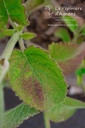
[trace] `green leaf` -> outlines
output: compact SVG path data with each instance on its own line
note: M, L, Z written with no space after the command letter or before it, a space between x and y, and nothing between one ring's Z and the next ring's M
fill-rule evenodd
M40 110L47 110L47 109L52 107L55 104L59 102L63 101L66 95L66 85L67 85L65 81L61 71L57 64L52 60L51 59L47 53L40 49L32 46L31 47L27 49L23 52L19 51L20 50L15 50L12 55L10 59L10 68L8 74L9 81L12 88L20 98L21 99L27 104Z
M85 75L85 68L81 67L76 70L77 80L77 85L79 85L79 86L83 84L83 75Z
M12 36L14 34L15 30L13 29L4 29L0 31L0 39L4 38L6 36Z
M81 34L85 36L85 28L84 28L81 33Z
M62 102L55 105L57 106L55 106L49 111L47 111L47 114L50 120L55 122L59 122L67 120L69 118L75 113L76 109L80 109L85 108L85 103L71 98L66 97L68 98L65 98L64 102Z
M81 75L85 74L85 68L81 67L82 68L78 68L76 72L77 75Z
M62 17L62 19L66 24L73 33L78 29L78 23L77 22L73 17L69 16L66 16Z
M14 34L15 30L13 29L5 29L7 30L3 30L2 32L4 36L12 36Z
M0 39L3 39L5 37L2 32L1 30L0 32Z
M74 57L79 53L80 49L83 49L83 47L81 48L78 47L80 46L69 44L65 44L61 43L57 44L59 43L53 43L50 45L49 46L48 50L52 58L59 61L64 61L68 59L70 59Z
M4 6L3 0L0 0L0 28L1 30L6 23L7 23L8 19L7 11L6 10Z
M10 19L17 23L21 24L22 25L27 25L27 20L26 19L25 12L24 8L21 3L21 0L10 0L12 1L4 0L0 0L0 29L2 29L2 28L6 23L7 25L7 22L10 16Z
M65 28L61 27L55 32L55 36L59 37L60 38L65 42L70 42L70 37L69 33Z
M63 104L69 108L72 109L81 109L85 108L85 102L80 101L72 98L67 97L64 101Z
M27 2L25 4L28 14L29 14L38 7L43 4L44 4L44 1L46 0L30 0L32 1L27 0Z
M23 30L23 26L22 25L18 25L17 27L16 25L16 31L22 31Z
M79 44L81 45L77 45L71 44L73 45L69 44L60 44L62 43L58 44L54 44L54 43L50 45L48 50L51 56L54 60L58 62L59 67L63 70L64 75L67 75L73 73L78 67L81 63L82 59L84 58L85 52L85 43Z
M59 122L65 121L69 118L75 113L76 109L70 109L61 103L57 103L59 104L55 104L57 105L51 109L51 110L45 113L48 115L49 119L50 120L54 122L60 123Z
M3 124L0 120L0 124L1 124L3 128L15 128L19 126L22 122L28 118L29 118L39 113L38 111L33 108L30 108L29 106L22 103L23 104L21 104L18 106L6 112L5 111L4 118L4 122Z
M76 44L79 44L83 42L84 42L85 38L85 37L81 32L81 35L79 35L76 42L78 43Z
M35 35L37 34L32 33L28 32L30 33L27 32L25 33L24 33L21 35L24 40L29 40L37 36Z

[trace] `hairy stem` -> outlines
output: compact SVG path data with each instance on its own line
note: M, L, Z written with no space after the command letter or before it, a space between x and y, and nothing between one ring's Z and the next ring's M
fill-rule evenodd
M4 115L4 93L3 93L3 85L2 84L0 84L0 122L2 122L0 123L0 128L1 128L1 126L3 124L4 118L3 118L3 115ZM2 124L1 123L2 123Z
M19 45L22 52L25 50L24 42L23 41L22 37L20 37L19 41Z
M1 56L1 59L3 59L3 58L8 60L10 57L15 46L15 45L19 39L19 37L21 33L22 32L17 32L13 34L13 35L8 42L6 47L4 51Z
M44 111L44 116L45 128L51 128L50 125L50 121L46 113Z

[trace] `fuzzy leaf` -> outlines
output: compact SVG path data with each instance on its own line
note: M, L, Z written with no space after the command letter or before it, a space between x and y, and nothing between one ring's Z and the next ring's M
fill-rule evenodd
M40 113L39 112L33 108L30 108L29 106L22 103L22 104L6 112L5 111L4 118L4 123L0 122L0 124L1 124L3 128L15 128L21 124L22 122L28 118L29 118L35 115L36 114Z
M85 102L80 101L72 98L67 97L67 99L66 97L63 103L64 105L71 109L81 109L85 108Z
M5 29L7 30L3 30L2 33L4 36L12 36L14 34L15 30L13 29Z
M64 61L70 59L74 57L81 51L82 51L83 47L79 47L78 45L67 44L59 43L60 44L56 43L51 43L53 44L49 45L49 49L48 49L51 56L53 58L58 61Z
M58 122L57 123L67 120L69 118L75 113L76 109L70 109L61 103L57 104L56 105L56 106L51 109L51 110L45 113L48 115L49 119L50 120L54 122Z
M23 25L27 25L27 23L25 13L24 8L21 3L21 0L10 0L12 1L6 0L0 0L0 30L6 23L7 25L7 23L9 16L11 20L15 21L15 22Z
M52 58L57 61L59 66L63 71L64 74L67 75L73 73L78 67L81 63L82 59L84 58L85 52L85 43L83 43L80 45L76 45L62 44L56 44L52 43L54 44L50 45L48 50Z
M55 104L62 101L65 97L66 93L66 85L67 85L65 81L61 71L57 64L52 60L51 59L47 53L40 49L32 46L31 47L27 49L23 52L19 51L20 50L15 50L12 55L10 59L10 68L8 74L9 81L12 88L20 98L21 99L27 104L40 110L45 110L49 108Z
M25 33L24 33L21 35L24 40L29 40L35 37L36 35L34 33L30 33L29 31L29 33L27 32Z
M75 113L76 109L80 109L85 108L85 103L71 98L66 97L68 98L65 98L64 102L57 104L56 103L56 107L55 105L51 110L47 112L47 114L50 120L55 122L59 122L67 120L69 118Z
M68 75L74 73L78 67L79 67L81 63L84 58L85 52L84 51L80 53L80 54L73 58L63 62L61 61L58 62L59 67L63 70L64 75Z
M55 32L55 36L56 36L62 39L64 43L65 42L70 42L70 36L68 31L64 28L60 28Z
M74 32L78 29L78 24L76 20L72 17L70 16L65 16L63 17L62 18L62 19L73 33Z

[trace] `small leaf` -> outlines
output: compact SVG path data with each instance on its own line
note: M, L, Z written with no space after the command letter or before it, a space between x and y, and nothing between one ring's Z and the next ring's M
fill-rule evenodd
M59 28L55 33L55 37L56 36L62 39L63 42L70 42L70 37L69 33L66 29L62 27L63 28Z
M66 24L73 33L78 29L78 23L77 22L73 17L69 16L66 16L62 17L62 19Z
M80 67L82 68L77 69L76 73L77 75L81 75L85 74L85 68L84 68Z
M22 31L23 30L23 26L22 25L18 25L17 27L16 25L16 31Z
M3 124L0 120L0 124L1 124L3 128L15 128L19 126L22 122L28 118L29 118L39 113L38 111L33 108L30 108L29 106L22 103L23 104L21 104L18 106L4 113L6 114L2 115L4 116L4 122Z
M18 51L20 50L15 50L12 55L10 59L10 68L8 74L10 85L17 95L27 104L40 110L46 110L50 108L55 104L59 102L63 101L66 95L66 85L67 85L65 81L61 71L57 64L52 60L51 59L47 53L40 49L32 46L24 51L25 52Z
M35 35L37 34L32 33L28 32L30 33L27 32L25 33L24 33L21 35L24 40L29 40L37 36Z
M5 29L7 30L3 30L2 32L4 36L12 36L14 34L15 30L13 29Z

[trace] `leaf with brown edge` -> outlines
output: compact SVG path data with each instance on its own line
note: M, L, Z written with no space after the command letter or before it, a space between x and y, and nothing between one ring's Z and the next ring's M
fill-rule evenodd
M21 100L25 101L24 102L32 107L35 107L36 109L43 110L47 110L49 109L57 103L63 101L66 96L66 91L67 85L62 74L62 72L56 63L51 59L47 53L40 49L35 47L31 46L23 52L19 51L20 50L15 50L12 55L10 59L10 66L8 74L10 85L15 92L17 96L19 96Z
M63 61L58 62L59 66L63 71L64 75L68 75L74 73L78 67L79 67L81 63L84 58L85 52L84 51L80 53L80 54L73 58L64 62L61 62Z
M54 44L50 45L48 50L52 58L57 61L59 66L62 70L65 76L66 75L70 74L74 72L75 72L75 71L81 63L81 62L85 55L85 43L83 43L79 45L69 44L65 44L65 45L61 43L62 44L56 44L52 43Z

